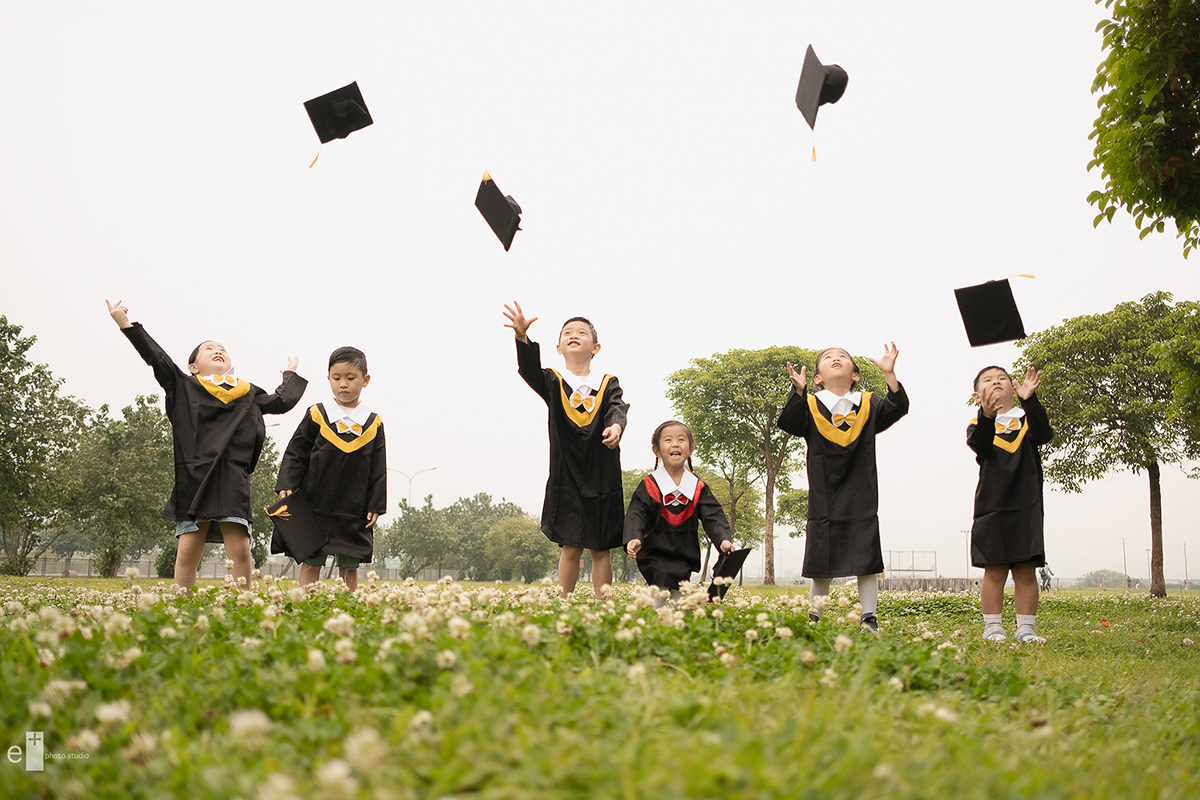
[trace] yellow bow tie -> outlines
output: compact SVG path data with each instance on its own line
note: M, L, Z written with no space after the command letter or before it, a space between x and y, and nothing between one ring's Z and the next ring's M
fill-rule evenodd
M344 420L339 420L337 423L337 432L340 434L350 432L359 437L362 433L362 429L360 425L356 423L348 423Z
M217 386L227 385L232 388L236 388L238 384L237 378L232 375L225 375L221 376L211 375L204 378Z
M578 407L582 406L587 413L591 413L595 406L596 400L595 396L583 396L581 392L577 390L572 394L570 400L572 407Z
M851 426L855 424L856 415L854 411L850 411L844 415L842 414L833 414L833 424L836 426L840 426L844 423Z
M1012 418L1007 425L997 422L995 424L995 430L997 434L1002 434L1008 431L1014 431L1020 429L1020 422L1018 418Z

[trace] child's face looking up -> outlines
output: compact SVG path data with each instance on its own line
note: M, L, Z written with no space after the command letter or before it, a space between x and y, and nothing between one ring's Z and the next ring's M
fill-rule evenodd
M654 453L670 471L674 471L682 468L692 453L693 447L687 429L679 425L670 425L660 431L657 447L651 447Z
M821 353L817 361L813 380L816 385L823 387L832 379L835 383L848 381L848 386L853 386L861 377L855 368L853 360L846 350L839 348L831 348Z
M1008 374L1003 369L989 369L980 375L976 382L976 389L974 396L976 403L990 409L997 408L1002 413L1012 408L1016 395L1016 388Z
M213 375L223 375L229 372L232 367L231 361L223 345L214 341L206 341L199 346L195 362L189 365L189 370L194 374L202 376Z
M600 346L593 339L589 325L585 322L576 320L567 323L562 329L557 347L557 352L565 357L584 355L589 359L599 352Z
M350 408L357 407L362 389L369 384L370 375L364 373L355 365L348 363L336 363L329 369L328 378L334 398L340 405Z

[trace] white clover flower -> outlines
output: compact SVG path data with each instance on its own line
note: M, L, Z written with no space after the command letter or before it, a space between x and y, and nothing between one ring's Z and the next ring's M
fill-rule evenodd
M125 572L125 577L131 580L136 579L140 577L140 572L139 568L135 567L128 567Z
M432 712L422 709L415 712L408 724L408 728L410 732L415 732L432 727L434 720Z
M53 716L53 708L49 703L42 701L37 701L28 703L28 708L29 712L32 717L42 717L49 718Z
M839 653L846 653L853 645L852 639L844 634L839 634L835 640L834 647L835 651Z
M336 659L339 663L348 664L354 662L357 658L353 639L349 638L341 638L335 644L334 648L336 655Z
M720 608L717 608L712 611L712 616L714 619L719 621L724 619L725 615L724 610Z
M344 739L343 750L346 758L355 769L362 773L371 773L378 769L385 761L389 753L389 747L380 735L374 728L368 727L353 732Z
M85 689L87 684L83 681L55 679L48 682L43 688L41 697L44 702L48 703L53 707L60 707L70 696L74 691Z
M447 649L437 653L435 657L435 661L438 667L442 669L448 669L453 667L457 661L457 656L454 651Z
M627 672L627 677L631 680L638 680L643 679L646 675L647 669L645 664L639 662L631 665L630 666Z
M230 737L241 744L254 747L262 744L272 728L273 724L270 718L260 709L246 709L233 712L228 718Z
M234 561L229 558L225 558L224 565L227 572L231 572L235 565Z
M458 639L464 638L469 632L471 628L470 622L459 616L454 616L448 621L447 626L449 632L452 637Z
M798 657L799 661L807 666L811 666L817 664L817 656L810 650L804 650Z
M241 642L241 645L244 650L247 650L261 646L262 640L255 637L244 637Z
M295 586L289 590L287 596L290 601L295 604L299 604L305 602L308 596L308 592L303 588L299 586Z
M101 745L101 738L93 731L89 729L85 729L68 737L66 741L66 746L74 752L85 752L90 753L96 751Z
M177 631L174 627L168 626L164 626L158 630L159 637L163 639L173 639L177 637Z
M337 615L325 621L323 628L339 637L348 637L354 635L355 618L343 611Z
M266 782L260 786L257 795L257 800L299 800L299 796L295 793L293 780L282 773L272 773L267 778Z
M758 631L753 628L746 630L743 635L748 640L752 641L758 639Z
M692 612L693 619L703 619L707 616L707 612L705 608L701 607L695 607Z
M194 630L205 631L210 628L210 622L208 616L204 614L200 614L197 618L193 626Z
M565 620L561 620L556 621L556 630L559 635L564 636L570 636L574 629Z
M737 662L737 658L733 653L725 652L719 658L721 664L727 667L734 666Z
M838 673L832 667L826 669L819 681L820 684L831 688L836 682L839 677Z
M894 689L898 691L904 691L904 686L903 682L898 676L894 676L889 679L888 684Z
M322 670L327 665L323 651L316 649L309 649L307 655L307 660L306 665L308 670L313 672Z
M617 641L626 642L630 641L636 636L636 630L631 628L620 628L615 632L614 637Z
M133 735L123 752L124 757L132 764L143 765L150 761L157 749L157 739L153 734L141 732Z
M358 792L358 782L352 777L350 765L341 759L332 759L319 767L315 776L318 783L333 796L348 796Z
M539 643L541 639L542 632L540 627L534 624L527 624L522 630L522 640L528 645L535 645Z
M474 691L474 685L461 673L456 673L452 676L451 683L451 692L454 697L462 697Z
M790 627L782 626L775 629L775 635L779 638L787 640L793 637L793 631Z
M1182 644L1186 646L1190 646L1194 644L1193 640L1189 638L1185 638L1182 640Z

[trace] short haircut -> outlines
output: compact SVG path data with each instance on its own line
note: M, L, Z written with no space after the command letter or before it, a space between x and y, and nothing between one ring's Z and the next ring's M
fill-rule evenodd
M814 363L814 379L819 373L819 364L823 356L827 353L834 350L839 350L847 355L853 368L854 373L861 374L856 361L845 348L837 347L829 347L819 352ZM857 389L859 381L852 382L851 391Z
M598 344L598 335L595 327L589 319L581 316L576 316L565 321L560 329L560 339L562 331L569 323L578 321L587 324L593 339L593 344Z
M199 351L202 346L206 343L213 340L202 340L193 350L189 356L188 365L190 366L194 364L198 358Z
M336 348L329 358L328 369L332 369L335 364L342 363L350 364L359 370L364 375L368 374L366 355L362 351L353 347L347 346Z
M1002 367L995 365L991 365L980 370L975 377L973 383L973 391L978 391L978 384L981 377L987 372L993 370L998 370L1002 372L1011 384L1012 380L1007 370Z

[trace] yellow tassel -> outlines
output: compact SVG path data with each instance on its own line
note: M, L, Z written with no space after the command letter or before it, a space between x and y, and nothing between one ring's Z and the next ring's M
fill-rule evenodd
M1021 274L1017 274L1012 277L1020 277L1032 279L1036 279L1036 275L1025 273Z
M812 155L811 159L813 163L817 161L815 145L814 143L812 150Z
M319 152L316 157L314 157L313 161L310 163L309 168L310 169L315 165L316 161L319 157Z

